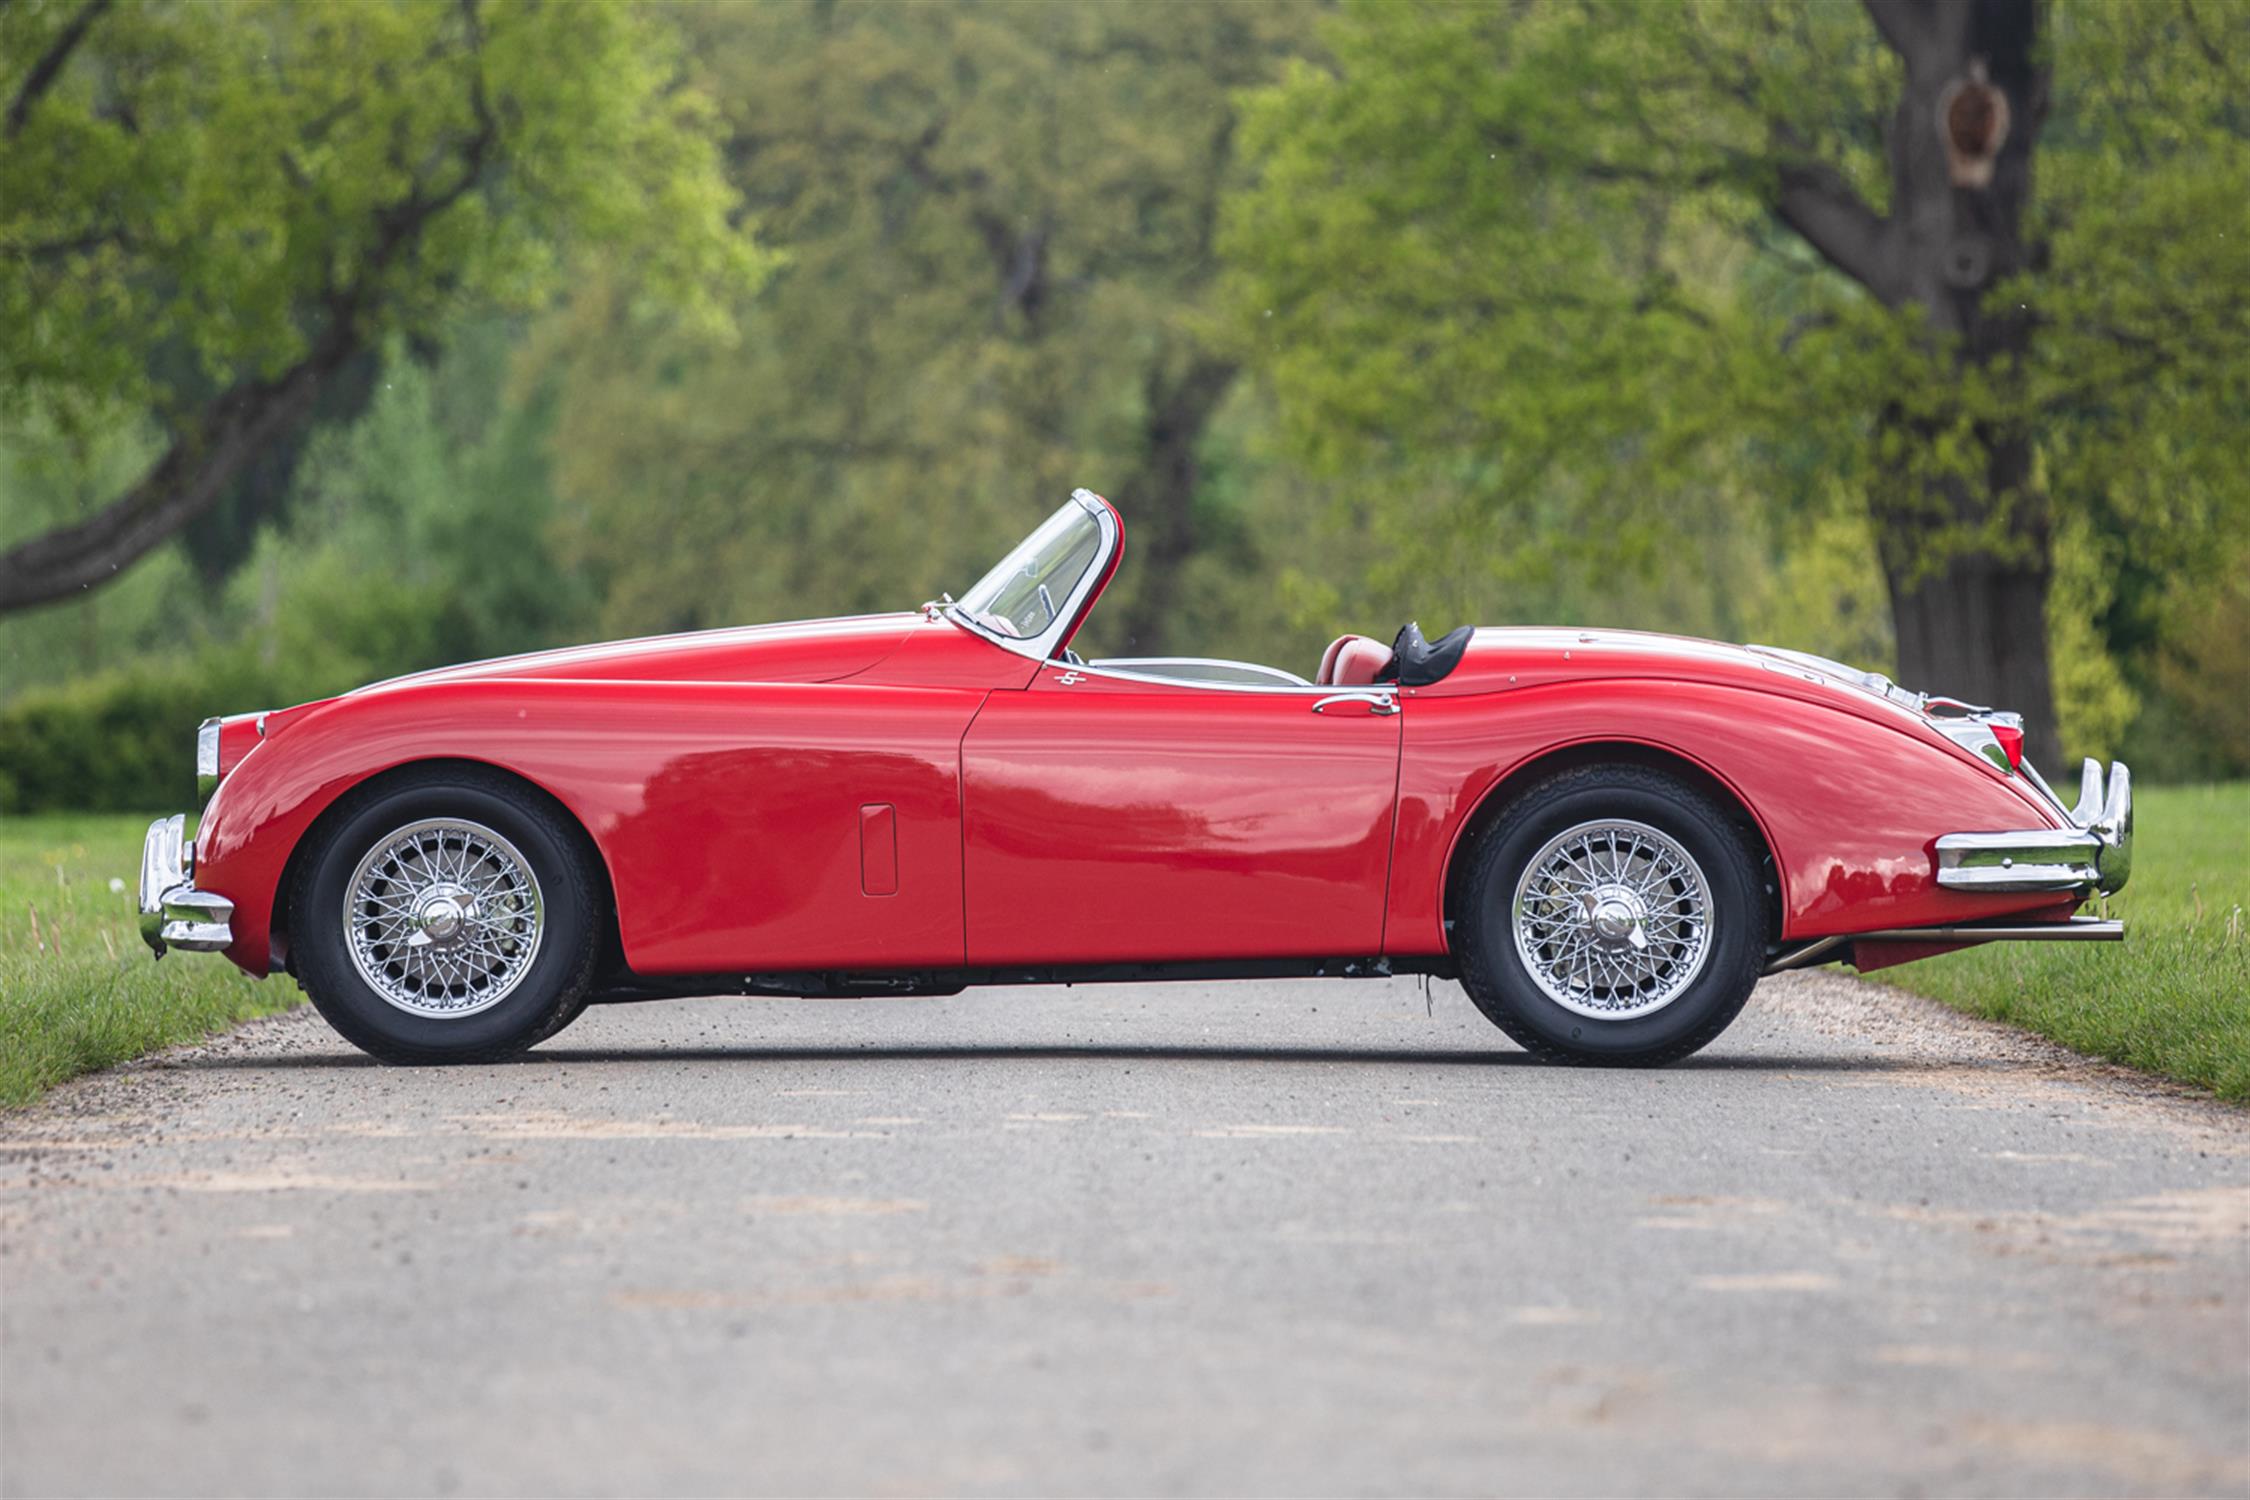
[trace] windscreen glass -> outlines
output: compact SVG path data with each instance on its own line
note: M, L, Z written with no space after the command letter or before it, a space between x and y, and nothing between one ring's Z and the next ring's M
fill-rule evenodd
M1066 503L961 597L955 608L976 624L997 635L1018 640L1037 638L1054 622L1100 554L1101 532L1095 515L1077 500Z

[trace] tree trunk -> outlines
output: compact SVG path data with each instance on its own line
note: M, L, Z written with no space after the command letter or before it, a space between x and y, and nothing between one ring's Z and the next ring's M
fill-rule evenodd
M1865 0L1877 27L1905 63L1906 79L1888 136L1893 200L1862 279L1888 304L1922 311L1934 343L1933 380L1946 369L2004 388L2031 345L2032 322L2014 303L1988 301L1994 286L2039 264L2043 248L2025 239L2034 149L2046 111L2048 80L2037 42L2042 0L1985 0L1932 4L1916 0ZM1941 393L1914 401L1918 416L1885 415L1881 451L1891 470L1870 498L1894 615L1900 681L1912 687L2023 713L2028 753L2051 767L2062 763L2044 615L2053 566L2048 500L2037 484L2030 434L2020 419L1977 425L1970 472L1938 460L1941 445L1957 435Z
M1886 529L1883 559L1896 633L1898 681L1910 688L2022 714L2028 756L2048 770L2066 769L2057 732L2046 615L2052 568L2044 515L2017 517L2010 545L1930 552L1917 544L1917 527L1895 519ZM1969 486L1956 486L1954 498L1969 509L1979 498Z
M1907 687L2023 714L2028 755L2050 773L2062 763L2061 747L2050 727L2054 722L2045 614L2049 578L2043 566L2014 566L1982 554L1960 556L1906 584L1891 580L1891 599L1897 638L1899 681Z
M1200 546L1195 521L1196 492L1200 476L1196 448L1238 371L1234 363L1200 354L1177 379L1166 380L1163 360L1158 359L1147 377L1144 456L1122 497L1137 522L1132 541L1143 560L1136 570L1140 583L1124 619L1125 645L1135 655L1163 654L1170 648L1179 575Z
M374 211L375 238L359 252L355 282L325 291L317 308L323 329L296 363L270 378L245 377L186 416L165 452L132 488L88 518L25 539L0 554L0 615L77 596L111 581L125 568L210 509L261 451L308 416L328 379L365 346L363 326L382 302L385 272L396 259L414 252L427 225L481 185L499 140L499 126L485 99L481 71L471 72L469 94L479 129L457 145L453 180L439 188L417 175L401 199ZM72 24L80 36L109 0L92 0ZM480 45L473 9L468 11L474 45ZM15 110L29 108L21 96Z
M1894 618L1898 680L1906 687L2023 715L2027 755L2044 768L2064 768L2053 693L2046 610L2052 575L2051 528L2044 497L2030 484L2031 448L2022 433L1979 434L1988 458L1983 473L1970 479L1905 478L1875 500L1881 555ZM2005 534L1991 543L1971 546L1926 541L1930 529L1988 525L1999 506ZM1937 440L1934 432L1913 430L1892 419L1890 449L1925 450Z

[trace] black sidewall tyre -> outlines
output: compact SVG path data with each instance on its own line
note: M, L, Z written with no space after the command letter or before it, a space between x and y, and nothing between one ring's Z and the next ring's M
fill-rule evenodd
M1686 1056L1713 1040L1738 1014L1763 970L1768 924L1761 858L1728 811L1686 781L1637 766L1605 766L1564 773L1525 792L1503 811L1476 848L1463 916L1462 975L1465 990L1487 1017L1528 1050L1550 1061L1654 1066ZM1540 990L1515 947L1512 916L1514 894L1527 862L1555 835L1579 823L1616 818L1646 823L1677 839L1700 866L1711 892L1713 938L1703 967L1686 992L1652 1015L1606 1022L1571 1011Z
M521 1052L573 1020L593 977L598 916L585 854L570 826L531 795L498 778L412 780L390 785L342 810L300 872L291 903L292 950L297 977L318 1010L343 1037L384 1061L411 1063L491 1061ZM433 817L460 817L484 824L506 838L528 861L540 888L544 927L531 968L511 993L488 1009L458 1018L421 1016L392 1004L362 979L348 951L341 916L348 883L359 862L376 843L407 824Z

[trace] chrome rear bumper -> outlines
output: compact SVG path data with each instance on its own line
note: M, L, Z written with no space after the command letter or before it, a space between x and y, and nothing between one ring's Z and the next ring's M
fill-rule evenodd
M2112 763L2105 786L2099 763L2089 758L2082 767L2081 794L2076 808L2064 810L2072 828L1950 833L1937 839L1937 883L1945 888L1992 892L2114 892L2123 886L2130 874L2132 853L2131 773L2123 762Z
M231 945L232 901L225 897L198 889L192 884L193 848L184 836L184 815L175 815L154 821L145 836L139 887L140 928L144 940L159 959L170 948L201 952L222 951Z

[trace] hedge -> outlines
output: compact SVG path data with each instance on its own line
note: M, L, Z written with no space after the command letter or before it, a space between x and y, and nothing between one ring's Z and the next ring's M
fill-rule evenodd
M192 808L195 804L194 748L197 725L213 715L275 707L317 696L334 688L286 682L282 675L240 652L215 652L163 671L143 664L95 674L64 684L27 690L0 707L0 815L50 811L138 811Z

